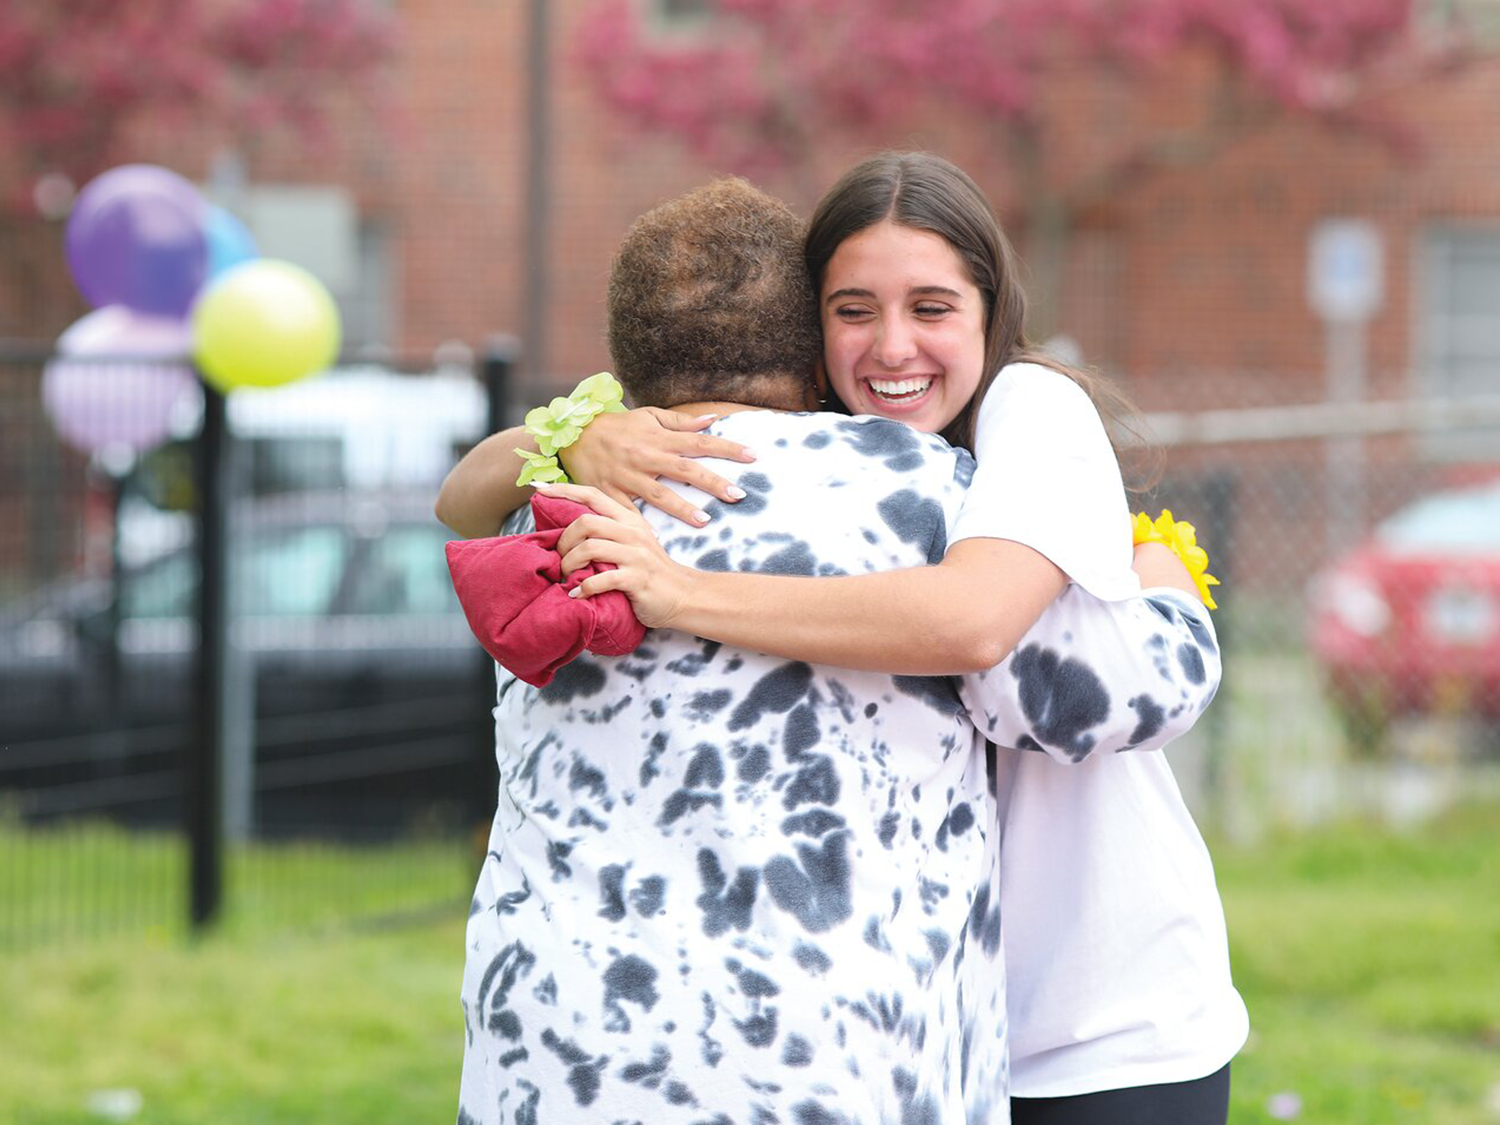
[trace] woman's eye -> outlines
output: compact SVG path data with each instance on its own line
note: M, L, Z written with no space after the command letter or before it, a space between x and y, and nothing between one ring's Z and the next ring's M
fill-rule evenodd
M930 317L942 316L951 311L949 307L944 305L920 305L915 307L914 312L919 316Z
M855 306L843 306L835 309L835 316L842 320L853 321L864 319L871 315L870 310Z

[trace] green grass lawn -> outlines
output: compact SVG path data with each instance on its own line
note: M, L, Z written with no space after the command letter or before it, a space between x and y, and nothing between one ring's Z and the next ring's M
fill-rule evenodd
M179 933L185 916L188 854L181 834L170 832L127 831L103 822L76 822L54 829L25 830L0 818L0 951L143 931L160 935ZM479 857L468 841L449 839L409 839L361 846L310 840L228 846L224 874L225 929L255 933L358 919L373 920L467 906Z
M91 1092L126 1087L142 1094L141 1125L415 1125L453 1120L462 1031L458 1002L463 926L461 909L437 921L373 929L279 928L242 920L200 943L159 927L129 936L13 951L0 960L0 1121L10 1125L78 1125L102 1121L86 1109ZM1251 1009L1255 1035L1235 1064L1234 1125L1270 1122L1268 1098L1290 1092L1302 1099L1300 1120L1315 1125L1482 1125L1500 1120L1492 1101L1500 1071L1500 806L1470 808L1403 835L1354 824L1239 851L1221 846L1215 852L1230 921L1236 977ZM358 854L323 855L335 877L340 861L357 884ZM1 902L16 888L0 883Z
M1252 1012L1252 1040L1235 1064L1232 1122L1272 1121L1265 1107L1273 1093L1293 1092L1302 1099L1302 1120L1319 1125L1473 1125L1500 1120L1500 949L1500 808L1490 803L1447 815L1437 823L1399 834L1354 826L1290 839L1242 852L1218 849L1216 863L1228 918L1236 980Z

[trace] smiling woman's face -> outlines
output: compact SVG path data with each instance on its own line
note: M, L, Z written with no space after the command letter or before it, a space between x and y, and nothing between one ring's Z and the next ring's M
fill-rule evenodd
M983 298L957 254L942 236L885 221L857 232L841 243L827 264L820 302L826 369L832 385L851 412L896 418L926 432L939 432L957 416L975 392L981 378L985 351Z

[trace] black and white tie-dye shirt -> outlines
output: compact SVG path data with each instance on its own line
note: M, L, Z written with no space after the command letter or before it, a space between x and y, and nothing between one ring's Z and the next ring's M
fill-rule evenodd
M1151 661L1128 656L1105 675L1126 676L1132 690L1076 730L1057 719L1070 702L1021 672L955 681L838 670L741 651L672 631L652 631L632 656L578 659L542 690L512 684L496 708L500 802L469 920L463 998L467 1026L459 1123L714 1123L800 1125L1006 1121L1006 1033L999 909L997 824L979 727L1071 761L1095 748L1150 747L1185 728L1206 698L1183 701L1182 718L1153 726L1125 705ZM699 568L802 575L859 573L940 561L974 463L936 438L883 419L750 411L720 420L714 431L758 449L755 467L717 463L749 493L736 506L707 505L714 522L691 532L652 509L647 512L672 557ZM1113 626L1090 631L1128 655L1144 650L1146 632L1171 631L1170 616L1141 603L1101 607ZM1054 628L1046 614L1024 641L1043 670L1073 660L1081 619L1063 612Z

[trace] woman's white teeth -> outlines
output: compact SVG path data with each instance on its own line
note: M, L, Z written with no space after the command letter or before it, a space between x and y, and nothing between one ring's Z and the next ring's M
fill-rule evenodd
M868 380L869 385L876 394L885 397L897 397L910 396L924 392L928 389L933 381L932 376L899 380Z

